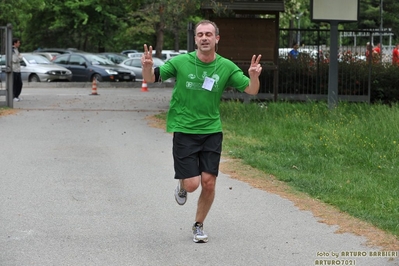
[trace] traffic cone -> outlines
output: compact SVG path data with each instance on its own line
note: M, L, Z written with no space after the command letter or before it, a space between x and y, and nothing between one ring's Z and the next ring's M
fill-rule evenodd
M97 79L95 78L93 78L92 87L92 91L91 95L99 95L97 92Z
M145 80L142 81L142 86L141 91L144 92L148 92L148 89L147 84Z

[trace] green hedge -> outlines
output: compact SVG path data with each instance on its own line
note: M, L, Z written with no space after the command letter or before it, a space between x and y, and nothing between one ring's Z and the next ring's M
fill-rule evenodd
M350 58L346 58L338 63L338 93L341 95L368 95L369 81L371 90L371 102L379 102L388 104L396 102L399 102L399 67L389 63L377 64L359 60L357 61ZM309 57L304 57L294 61L286 59L280 59L279 64L279 85L278 94L328 94L329 62L325 60L318 62ZM269 70L262 71L261 78L261 93L273 93L273 71ZM241 65L242 71L247 71L249 65Z

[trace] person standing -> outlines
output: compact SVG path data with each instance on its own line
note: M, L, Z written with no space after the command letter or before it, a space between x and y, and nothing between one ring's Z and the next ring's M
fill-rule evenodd
M379 42L373 49L372 56L374 64L375 63L380 63L381 61L381 45Z
M208 242L208 238L203 229L203 224L210 210L215 197L215 189L221 155L223 137L219 106L223 92L228 87L233 87L242 92L252 95L257 95L260 86L259 77L262 70L260 63L261 55L253 55L247 77L237 65L216 53L218 44L220 40L219 29L214 22L207 20L201 20L195 27L195 42L197 46L196 51L174 57L162 66L153 68L152 47L144 44L144 53L141 59L143 79L150 83L175 77L176 81L173 91L167 116L167 132L173 133L173 146L172 150L174 161L175 178L178 182L174 195L176 202L180 205L185 205L188 193L194 192L201 184L201 192L198 200L195 221L192 227L194 243Z
M12 42L13 45L12 50L12 60L13 80L13 91L14 101L19 101L21 100L20 95L22 91L22 87L23 85L21 75L21 68L20 61L22 60L22 56L19 51L18 48L19 48L21 43L19 38L14 38Z
M398 66L399 66L399 44L398 42L393 50L392 55L392 64Z
M289 59L296 60L298 57L299 53L298 48L299 48L299 44L298 43L294 43L293 48L289 53L289 55L288 53Z
M367 62L370 62L368 63L372 62L372 54L373 50L372 46L370 42L368 42L367 41L365 54Z

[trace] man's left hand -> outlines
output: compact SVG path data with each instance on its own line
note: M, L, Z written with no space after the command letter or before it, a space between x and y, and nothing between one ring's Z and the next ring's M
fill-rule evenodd
M259 77L262 71L262 68L260 63L261 55L255 56L257 55L253 55L252 59L251 60L251 64L248 70L248 73L250 77L255 78Z

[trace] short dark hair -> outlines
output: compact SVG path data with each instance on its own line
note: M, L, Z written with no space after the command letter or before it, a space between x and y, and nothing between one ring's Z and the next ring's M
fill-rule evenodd
M199 25L206 24L210 24L214 26L215 30L215 34L216 36L219 35L219 29L216 24L216 23L213 22L209 20L202 20L198 22L195 27L195 32L196 30Z
M19 41L21 40L18 38L13 38L12 43L13 46L15 44Z

